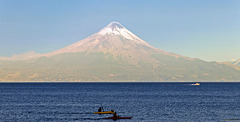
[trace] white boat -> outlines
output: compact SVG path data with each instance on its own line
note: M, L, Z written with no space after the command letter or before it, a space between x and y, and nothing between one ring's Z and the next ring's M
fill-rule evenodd
M194 84L190 84L193 85L200 85L200 83L196 83Z

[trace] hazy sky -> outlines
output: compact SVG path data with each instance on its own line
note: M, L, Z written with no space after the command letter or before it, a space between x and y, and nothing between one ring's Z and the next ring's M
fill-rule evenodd
M30 51L34 51L38 53L47 53L69 45L95 33L104 27L112 21L117 21L132 32L156 48L194 58L199 58L208 61L226 61L232 59L240 59L240 0L141 0L84 0L0 0L0 56L10 56L14 54L18 54Z

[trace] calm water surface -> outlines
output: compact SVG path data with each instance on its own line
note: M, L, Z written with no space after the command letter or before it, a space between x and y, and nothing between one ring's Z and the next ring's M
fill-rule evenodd
M54 121L58 122L63 121L114 121L112 120L103 120L102 117L109 117L113 115L102 115L92 114L102 105L105 110L115 110L121 116L133 116L132 120L119 120L122 121L149 121L172 122L186 122L229 121L231 120L240 121L240 83L203 83L199 86L189 85L192 83L0 83L0 121L21 121L26 122L31 121Z

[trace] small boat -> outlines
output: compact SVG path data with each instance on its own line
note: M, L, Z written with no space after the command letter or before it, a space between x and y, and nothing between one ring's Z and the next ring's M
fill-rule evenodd
M196 84L190 84L193 85L201 85L198 83L194 83Z
M104 119L111 119L115 120L120 119L130 119L134 117L122 117L118 116L116 117L112 116L114 117L101 118Z
M114 111L104 111L102 112L94 112L94 114L114 114Z

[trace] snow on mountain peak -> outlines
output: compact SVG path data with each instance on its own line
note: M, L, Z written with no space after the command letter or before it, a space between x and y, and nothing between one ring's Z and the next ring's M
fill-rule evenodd
M118 22L111 22L107 27L112 29L113 30L117 28L122 29L120 28L125 28Z
M118 22L112 22L109 24L104 28L97 33L101 35L111 34L109 35L113 34L116 35L120 35L128 39L133 40L135 39L142 40L139 38L124 27Z

